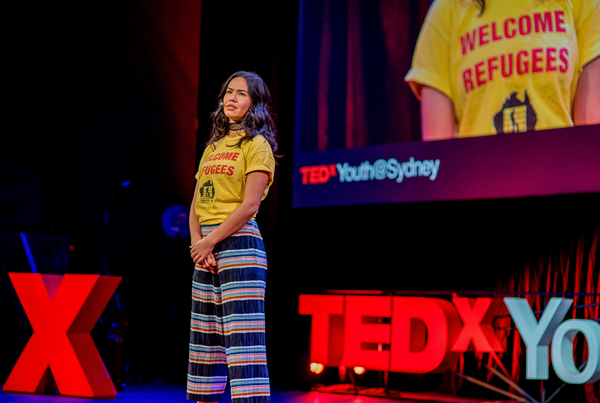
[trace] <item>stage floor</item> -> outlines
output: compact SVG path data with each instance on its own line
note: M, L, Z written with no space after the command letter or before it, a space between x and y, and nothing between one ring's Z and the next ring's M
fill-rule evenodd
M57 396L8 393L0 391L0 402L37 403L48 403L115 402L122 401L128 403L159 402L166 403L181 403L186 402L185 386L165 384L144 384L129 387L124 391L118 393L116 399L87 399ZM450 403L463 403L484 402L484 400L467 399L463 400L455 398L447 399L440 396L430 396L424 400L425 395L415 399L408 396L402 399L391 399L387 398L345 394L298 391L292 391L272 390L272 403ZM231 403L228 395L222 403ZM499 402L508 403L508 400L496 400Z

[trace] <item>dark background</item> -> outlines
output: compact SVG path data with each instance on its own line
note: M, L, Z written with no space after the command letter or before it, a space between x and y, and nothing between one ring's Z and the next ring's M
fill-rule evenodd
M115 0L83 6L78 3L46 4L34 7L12 4L6 14L11 26L6 55L4 129L1 134L2 194L8 194L7 165L37 176L41 184L40 205L22 213L35 221L1 228L4 234L23 232L68 240L68 251L39 248L33 252L71 273L109 274L124 276L116 297L109 306L125 336L123 356L126 364L124 379L186 381L191 263L188 250L189 239L169 239L159 226L163 211L173 204L190 204L194 183L193 175L209 131L208 116L215 107L219 86L235 70L252 70L260 74L271 88L280 136L280 159L275 183L258 216L269 258L267 317L269 364L274 387L298 387L305 384L310 319L297 315L297 295L330 289L459 290L493 290L521 271L526 265L570 247L580 239L589 240L600 225L599 194L565 195L516 199L441 202L310 209L291 209L297 2L181 2L173 13L166 4ZM3 237L0 281L2 326L0 384L4 381L31 331L8 281L8 270L27 271L25 255L9 245L8 236ZM162 69L171 49L181 50L188 41L191 47L179 69ZM112 363L116 354L102 325L94 334L107 362ZM185 93L185 78L174 85L166 71L184 77L196 65L200 74L196 86ZM159 32L169 32L168 25L154 28L161 16L172 25L178 47L162 47ZM190 99L197 93L198 131L194 133L195 104ZM185 111L185 117L174 118L177 111ZM200 44L192 42L197 30ZM132 186L120 186L127 179Z

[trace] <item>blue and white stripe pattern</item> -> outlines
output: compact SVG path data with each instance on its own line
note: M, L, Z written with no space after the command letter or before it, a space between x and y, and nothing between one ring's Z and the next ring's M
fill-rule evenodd
M213 251L217 264L217 268L207 269L195 266L192 288L192 307L187 389L187 399L208 402L222 400L228 376L230 381L232 401L236 403L270 403L270 394L266 355L264 301L265 294L267 261L263 242L256 222L252 220L239 231L216 245ZM202 226L203 235L207 235L218 226Z

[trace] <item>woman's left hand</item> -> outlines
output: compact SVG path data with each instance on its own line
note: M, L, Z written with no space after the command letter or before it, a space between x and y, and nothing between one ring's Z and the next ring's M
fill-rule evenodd
M214 246L207 238L205 238L198 241L190 246L190 253L193 260L196 264L204 263L205 259L208 265L213 266L217 264L212 253Z

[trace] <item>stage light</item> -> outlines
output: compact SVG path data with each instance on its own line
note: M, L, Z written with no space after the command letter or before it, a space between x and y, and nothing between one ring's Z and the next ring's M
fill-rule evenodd
M316 374L319 374L323 372L324 368L323 364L319 363L311 363L310 366L310 371Z
M175 205L168 208L164 213L162 217L162 226L165 233L172 238L184 238L190 236L188 215L189 213L189 208L182 205Z
M365 373L366 369L364 367L356 366L353 370L357 375L361 375Z

